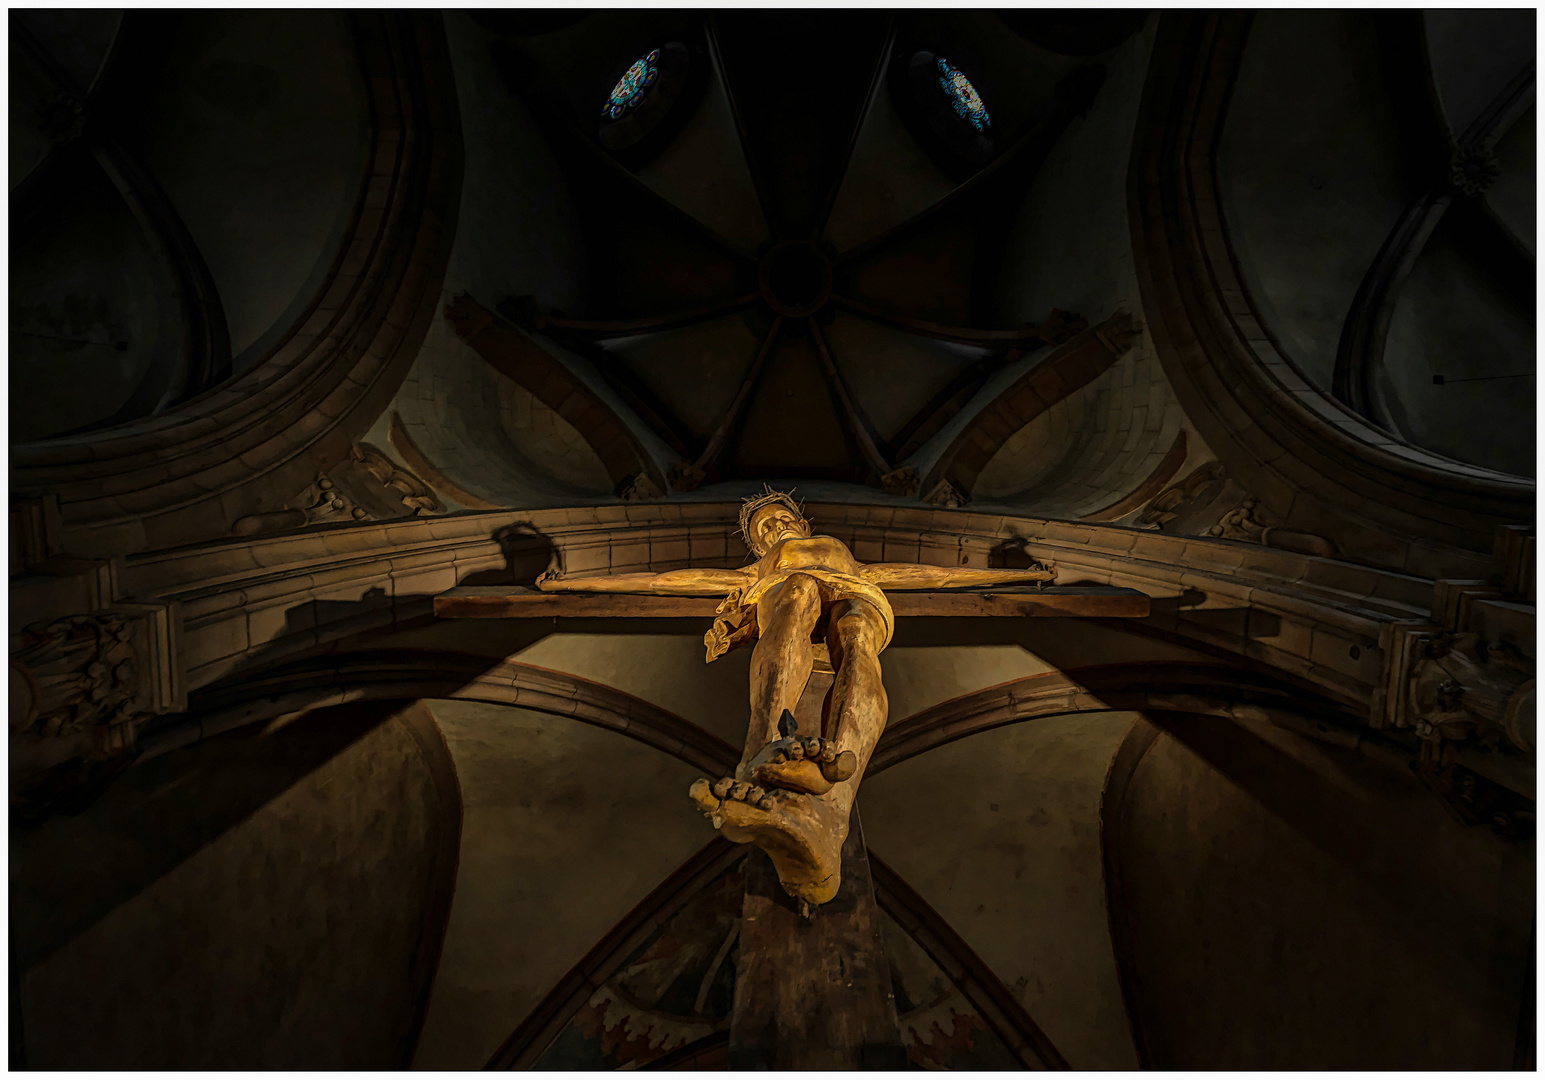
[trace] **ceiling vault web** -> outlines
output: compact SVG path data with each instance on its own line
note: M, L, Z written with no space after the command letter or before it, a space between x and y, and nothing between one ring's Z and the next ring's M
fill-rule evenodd
M1033 109L1003 153L921 210L842 252L824 239L866 124L874 114L898 45L897 18L845 22L831 48L874 50L860 86L856 78L800 97L785 109L772 110L757 80L782 77L769 65L782 54L756 19L710 13L699 24L711 73L722 89L739 151L747 163L756 205L773 241L751 254L658 192L597 143L536 75L537 66L506 58L504 66L551 138L567 171L589 177L598 201L624 188L671 233L685 225L723 254L758 260L758 291L620 318L584 318L545 308L533 297L508 298L499 311L529 332L545 334L593 360L605 379L681 458L669 470L669 486L680 493L741 476L745 467L726 450L741 438L773 379L785 395L795 388L831 399L829 432L842 444L821 444L830 463L810 475L851 475L898 495L918 494L917 471L901 464L960 411L995 369L1035 349L1064 342L1088 326L1078 315L1054 310L1043 323L998 330L917 315L911 302L869 298L862 267L880 251L899 249L942 225L958 231L967 248L993 261L1002 249L992 240L1014 191L1022 191L1073 117L1086 110L1103 80L1103 67L1083 66L1057 83L1051 98ZM985 349L992 355L968 363L892 432L878 431L844 369L841 343L826 328L840 317L852 317L917 339ZM711 432L693 434L660 390L658 369L618 359L619 344L648 335L696 332L741 315L759 343ZM785 317L799 317L809 336L786 334ZM799 134L802 161L784 160Z

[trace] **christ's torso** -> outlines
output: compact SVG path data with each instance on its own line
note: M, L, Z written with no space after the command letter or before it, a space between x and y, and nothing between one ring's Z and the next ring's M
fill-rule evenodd
M858 577L859 565L845 544L831 536L815 536L806 538L791 538L778 542L753 568L759 579L774 576L786 576L788 572L802 570L826 570L845 576Z

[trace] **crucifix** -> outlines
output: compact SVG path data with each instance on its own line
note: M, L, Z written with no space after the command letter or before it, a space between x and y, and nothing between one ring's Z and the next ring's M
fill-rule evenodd
M1055 566L1036 563L1025 569L989 569L904 563L860 563L841 540L816 533L791 494L769 490L743 503L738 524L754 562L736 569L706 568L579 577L551 568L536 580L537 592L490 587L458 588L436 599L435 611L443 617L498 617L606 613L586 593L618 594L616 614L687 615L718 599L705 640L708 663L741 646L752 646L747 735L740 761L730 775L698 778L687 794L724 838L751 846L730 1050L732 1068L904 1068L876 906L854 799L889 715L879 656L892 639L896 614L958 614L1147 616L1149 598L1132 590L1108 587L1049 589Z
M849 831L850 813L868 760L886 724L889 710L878 657L894 635L894 615L885 588L913 590L1048 582L1056 575L1051 567L1002 570L887 563L863 564L835 537L816 535L791 495L770 490L744 502L739 520L744 541L757 560L739 569L692 568L668 572L571 578L551 569L535 582L543 590L723 597L705 641L708 662L752 641L749 721L743 754L734 774L695 782L688 794L726 839L755 845L770 857L785 891L807 907L832 900L841 884L841 851ZM816 730L804 730L795 714L819 656L833 676Z

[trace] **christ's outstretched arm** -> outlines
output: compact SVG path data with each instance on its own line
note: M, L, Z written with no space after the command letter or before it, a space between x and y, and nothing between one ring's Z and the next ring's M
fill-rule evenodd
M702 569L691 568L660 573L639 573L592 577L572 578L550 570L539 577L535 584L541 591L572 591L636 593L675 596L724 596L753 582L756 576L746 570Z
M883 589L918 590L975 587L1051 581L1055 579L1054 568L1034 569L987 569L948 567L920 564L878 563L862 565L859 571L861 578Z

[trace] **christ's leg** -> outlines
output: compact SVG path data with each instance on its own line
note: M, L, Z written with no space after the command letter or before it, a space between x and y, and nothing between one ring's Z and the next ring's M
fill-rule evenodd
M840 882L841 854L859 781L887 720L888 704L880 679L879 650L886 637L883 617L870 604L855 600L838 603L832 610L827 636L837 673L832 692L833 740L844 754L853 754L849 783L837 783L820 795L768 789L746 779L723 778L715 784L701 779L692 786L691 797L728 839L756 844L770 855L785 890L791 895L817 905L833 898Z
M882 682L879 653L887 637L883 615L866 601L844 600L831 610L827 639L836 673L830 699L831 739L840 761L851 755L855 760L844 769L852 780L833 789L844 823L871 755L888 719L888 698Z
M778 721L784 711L795 709L811 673L814 658L811 638L823 606L817 581L808 575L794 574L761 598L757 607L759 639L753 651L750 676L750 716L740 772L769 743L778 738Z

